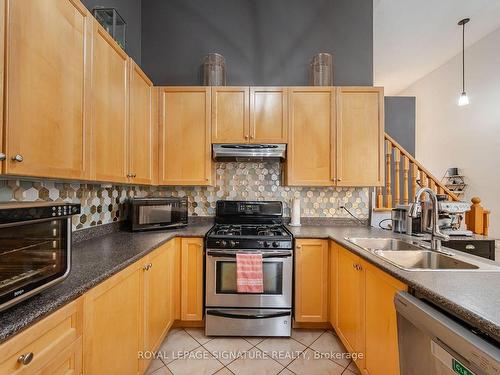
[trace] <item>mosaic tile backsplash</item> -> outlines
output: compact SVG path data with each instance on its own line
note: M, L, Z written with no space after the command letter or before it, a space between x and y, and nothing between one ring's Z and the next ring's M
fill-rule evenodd
M301 198L301 217L319 217L346 218L351 217L340 206L344 205L354 214L361 219L367 219L369 210L368 188L302 187L286 187L281 184L281 165L277 163L238 163L216 163L216 187L160 187L129 185L109 185L45 181L13 180L0 180L0 201L62 201L82 204L82 214L73 217L73 229L76 230L123 220L121 204L130 197L188 196L189 214L199 216L215 216L215 201L220 200L281 200L284 204L284 215L290 217L290 202L295 197Z

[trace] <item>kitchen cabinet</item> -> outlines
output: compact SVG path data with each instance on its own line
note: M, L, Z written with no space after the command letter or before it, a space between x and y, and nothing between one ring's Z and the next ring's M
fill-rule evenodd
M212 143L247 143L250 137L249 120L249 87L229 86L225 87L212 87L212 98L211 102L212 110Z
M365 356L364 365L366 373L371 375L386 374L399 374L399 359L397 325L397 317L394 302L395 294L399 291L407 291L406 285L397 280L375 267L363 261L362 264L365 274L365 311L364 315L365 323Z
M142 262L144 271L144 325L145 329L144 334L144 347L146 351L153 351L158 349L167 335L174 322L176 305L180 303L178 295L175 291L176 284L174 279L179 275L176 271L176 258L180 250L178 239L172 239L152 252ZM149 361L144 361L140 364L143 371L147 368Z
M336 87L336 111L337 115L336 124L336 180L337 186L382 186L384 181L384 164L383 160L384 150L384 95L383 88L377 87Z
M144 349L144 329L143 276L145 263L142 259L87 292L84 297L84 367L86 375L112 374L133 375L140 373L140 362L138 358L138 352Z
M204 246L203 238L182 238L181 263L181 320L186 321L199 321L203 319L203 285L204 281L203 272Z
M91 138L92 172L92 179L100 181L128 183L128 117L129 111L128 56L113 39L98 23L94 20L92 67L92 130Z
M363 352L363 315L364 273L362 272L361 259L357 256L343 248L339 248L338 253L338 313L337 332L347 348L350 352Z
M68 179L85 179L89 177L89 152L88 148L89 126L88 105L90 101L90 58L92 27L92 16L79 1L57 0L34 0L29 2L29 7L24 1L8 0L6 19L5 99L4 148L0 150L4 154L2 170L5 174Z
M183 186L196 185L209 185L213 184L214 172L211 157L211 126L210 87L160 87L159 91L160 101L160 130L159 161L159 184Z
M261 143L287 143L288 123L288 89L284 87L250 87L250 109L249 114L250 118L249 127L249 137L250 143L260 144Z
M145 318L146 323L145 338L145 348L152 351L159 347L166 335L173 322L174 312L174 287L175 245L176 241L170 241L153 251L148 257L144 266L147 272L144 272Z
M394 299L396 292L408 290L406 285L337 244L331 243L331 249L336 249L337 257L337 262L331 260L331 266L330 271L337 269L337 279L331 282L331 298L337 296L336 307L337 322L330 320L334 328L349 352L364 352L364 358L357 361L356 364L364 374L376 375L381 374L399 374L399 360L396 310L394 304Z
M291 87L289 91L289 140L287 154L286 177L286 184L293 186L334 186L333 158L334 138L334 125L335 91L333 87Z
M81 374L82 368L82 299L77 299L56 311L39 322L0 345L0 373L12 375L31 374L43 374L50 375L58 373L71 374ZM20 363L18 359L23 355L27 364Z
M336 329L338 325L338 268L339 246L336 242L330 241L329 248L329 321L332 327Z
M328 270L329 266L328 259L328 241L324 240L308 239L296 239L295 262L295 308L294 317L297 322L328 322L328 283L329 277Z
M157 133L158 126L156 91L151 81L147 76L133 60L129 58L129 65L130 69L129 76L130 93L129 102L129 115L128 146L129 156L128 171L127 175L129 182L140 184L152 184L156 183L158 142Z

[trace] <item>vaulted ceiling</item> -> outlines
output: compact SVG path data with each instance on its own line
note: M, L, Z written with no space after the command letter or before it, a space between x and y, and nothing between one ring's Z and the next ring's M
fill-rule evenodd
M456 24L460 19L468 17L472 20L466 27L466 47L470 45L500 27L500 0L374 0L374 80L376 85L385 86L386 95L394 95L443 64L454 56L461 52L462 44L462 29Z

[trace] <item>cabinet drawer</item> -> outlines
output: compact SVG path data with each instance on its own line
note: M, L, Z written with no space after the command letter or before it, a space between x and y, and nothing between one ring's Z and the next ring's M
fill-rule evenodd
M43 373L44 369L49 363L54 361L64 351L81 336L82 330L82 305L81 300L77 300L58 310L38 323L4 343L0 345L0 374L19 375ZM17 360L23 355L28 355L32 353L32 359L26 366Z

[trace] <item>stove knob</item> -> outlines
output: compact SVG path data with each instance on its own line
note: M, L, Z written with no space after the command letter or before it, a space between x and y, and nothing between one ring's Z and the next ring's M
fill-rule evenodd
M236 242L232 240L229 242L230 246L231 247L235 247L236 243Z
M227 243L224 239L223 241L222 239L221 244L222 247L226 247L227 245Z
M266 241L263 243L264 247L268 248L266 247L270 247L271 244L267 241Z
M278 248L280 246L279 242L275 241L272 243L272 245L274 248Z

